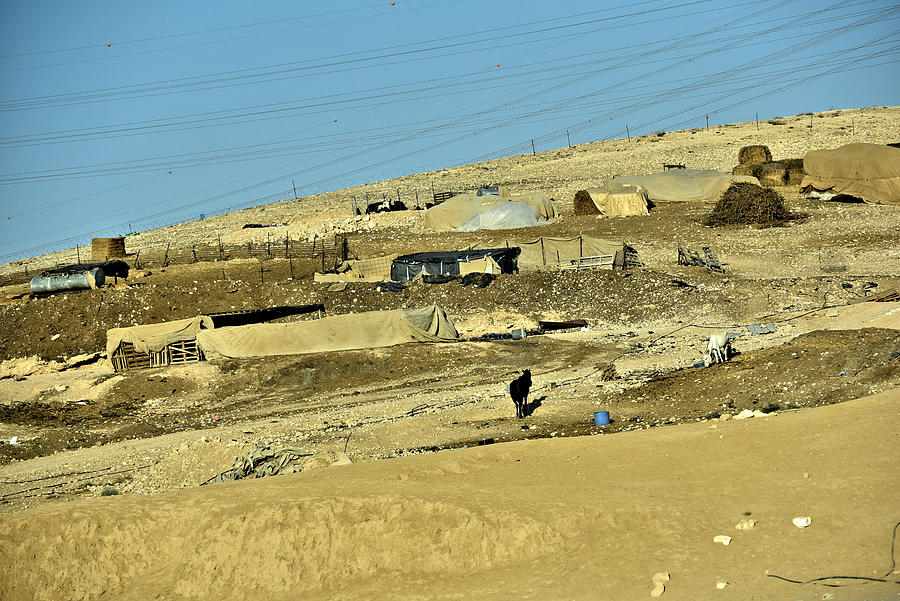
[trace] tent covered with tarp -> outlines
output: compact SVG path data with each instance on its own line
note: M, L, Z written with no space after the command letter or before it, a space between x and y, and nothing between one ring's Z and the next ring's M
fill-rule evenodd
M690 202L694 201L711 202L717 202L724 191L734 182L745 182L759 185L759 181L755 177L738 175L711 170L673 169L660 173L642 176L617 176L613 178L612 183L634 185L642 187L646 192L649 199L654 202L667 201Z
M527 203L519 202L508 202L491 207L469 219L463 226L459 227L454 231L467 232L482 230L514 229L525 227L531 227L547 223L547 222L536 209Z
M315 353L384 347L413 342L451 342L460 339L455 326L442 308L434 305L420 309L381 311L341 315L315 320L286 323L269 323L199 331L197 341L208 357L240 358Z
M846 145L836 149L813 151L804 156L804 169L807 174L801 182L801 189L806 192L814 191L825 191L859 197L869 202L881 204L900 205L900 149L884 145L859 143Z
M451 231L464 226L476 216L496 206L512 202L525 203L536 210L543 222L552 220L558 217L558 212L552 200L544 194L534 193L529 193L504 197L493 195L487 195L479 196L471 194L460 194L440 204L430 208L425 212L424 223L425 228L434 231Z
M120 328L113 328L107 331L107 357L112 357L122 343L132 345L137 352L143 353L158 352L172 343L195 340L201 328L214 328L212 317L206 316L197 316L197 317L153 324L142 325Z
M391 268L391 281L410 281L421 274L430 275L459 275L475 271L475 269L467 269L467 264L475 263L480 268L483 264L486 268L496 265L499 269L499 273L512 273L517 271L517 258L520 252L518 247L508 248L472 249L461 251L448 251L424 252L398 256L393 262Z
M577 192L575 200L575 214L598 214L604 216L624 216L649 215L649 199L646 191L641 186L614 182L604 182L601 186Z
M514 245L522 249L517 261L520 269L531 269L547 267L559 268L602 267L613 269L626 269L640 266L635 249L622 242L585 236L579 236L570 238L541 237L530 241L507 241L510 246Z

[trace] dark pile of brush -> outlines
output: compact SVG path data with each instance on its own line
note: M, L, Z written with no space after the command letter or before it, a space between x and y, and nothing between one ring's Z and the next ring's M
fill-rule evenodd
M767 188L762 188L751 183L735 182L725 191L712 211L704 221L704 225L715 227L729 225L754 225L766 227L783 225L790 221L802 218L806 215L789 211L784 203L784 198L777 191Z
M590 194L587 190L576 191L574 199L574 213L577 215L596 215L600 213L593 200Z

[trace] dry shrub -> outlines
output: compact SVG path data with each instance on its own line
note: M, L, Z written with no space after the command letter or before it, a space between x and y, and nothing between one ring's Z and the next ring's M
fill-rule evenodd
M795 158L791 159L784 159L780 161L785 164L787 170L787 185L800 185L804 176L806 175L802 158Z
M585 190L577 191L574 198L574 211L575 215L596 215L600 213L593 201L589 193Z
M747 225L773 226L782 225L789 221L806 217L802 214L793 213L786 208L783 197L777 191L763 188L749 183L735 182L727 189L711 212L704 221L704 225L715 227L734 224Z
M740 165L755 164L761 164L772 160L772 154L766 145L752 145L740 148L738 160Z

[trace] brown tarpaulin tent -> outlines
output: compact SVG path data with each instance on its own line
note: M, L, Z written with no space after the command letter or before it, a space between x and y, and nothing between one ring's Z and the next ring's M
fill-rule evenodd
M804 168L807 173L801 183L801 188L805 193L814 190L831 192L856 196L873 203L896 205L900 204L900 149L882 145L860 143L846 145L837 149L813 151L804 156Z
M452 321L441 307L433 305L422 309L381 311L341 315L316 320L285 323L269 323L198 331L197 336L199 346L208 357L222 356L236 358L315 353L333 351L383 347L412 342L448 342L458 340L458 334Z
M195 339L202 328L214 328L212 320L209 316L197 316L197 317L161 323L109 329L107 333L107 357L112 357L122 342L133 344L136 351L143 353L160 351L170 343Z
M527 193L504 197L490 195L478 196L470 194L461 194L429 209L425 213L424 228L434 231L449 231L463 226L472 218L481 213L496 206L512 202L523 202L533 207L545 220L551 220L558 217L557 209L549 197L539 193Z
M598 213L604 216L622 216L649 215L647 192L641 186L612 182L608 182L597 188L591 188L586 190Z
M541 237L531 241L523 242L508 241L507 245L521 247L521 252L517 261L520 269L564 265L578 262L581 257L587 257L612 256L614 260L617 254L623 252L625 246L623 242L614 241L584 236L579 236L571 238L561 238Z
M753 176L737 176L727 173L709 170L673 169L666 172L643 176L618 176L612 179L614 183L637 185L644 188L650 200L654 202L665 201L674 201L687 202L692 201L717 202L722 193L734 182L746 182L759 185L759 181Z

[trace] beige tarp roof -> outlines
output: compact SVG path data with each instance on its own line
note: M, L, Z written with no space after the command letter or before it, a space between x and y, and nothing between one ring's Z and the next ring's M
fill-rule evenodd
M522 249L518 259L518 267L523 268L536 267L576 261L581 257L610 255L614 257L617 252L623 250L623 243L614 241L584 236L569 238L559 238L541 237L535 240L526 242L506 242L510 246L518 246Z
M425 214L424 227L434 231L446 231L453 230L462 226L476 215L495 206L510 202L524 202L535 208L544 219L551 220L559 216L554 204L546 195L538 193L515 194L510 197L503 197L491 195L479 196L471 194L463 194L455 196L427 210Z
M846 145L834 150L821 150L808 153L804 158L804 169L807 174L801 182L801 187L805 192L814 189L821 191L829 190L834 192L860 197L869 202L895 205L900 204L900 149L881 145L860 143Z
M112 357L112 355L122 342L131 343L138 352L145 353L152 351L157 351L174 342L195 339L201 328L213 328L212 319L206 315L192 318L160 323L121 328L114 328L107 331L107 357Z
M648 196L646 191L640 186L615 182L608 182L599 187L586 190L600 214L606 216L617 216L648 215Z
M732 182L746 182L759 185L759 181L753 176L737 176L727 173L710 170L673 169L666 172L643 176L618 176L612 179L614 183L638 185L645 189L650 200L655 202L662 201L695 201L716 202L724 191L729 187Z
M201 349L209 356L222 356L235 358L300 354L390 346L410 342L445 342L458 340L458 334L453 323L442 308L434 305L421 309L384 311L342 315L315 320L286 323L266 323L199 331L196 336Z

